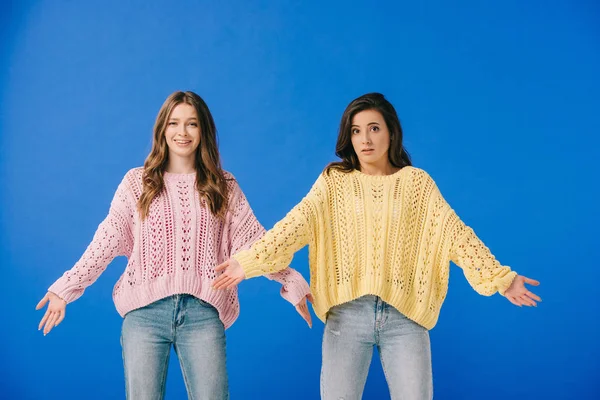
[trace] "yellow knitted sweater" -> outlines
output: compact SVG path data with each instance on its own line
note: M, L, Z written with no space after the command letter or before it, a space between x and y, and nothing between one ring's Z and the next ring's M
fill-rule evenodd
M330 308L368 294L377 295L408 317L430 330L436 324L442 304L447 294L450 260L461 267L471 286L481 295L491 295L498 291L503 294L517 274L509 268L500 264L471 229L464 224L443 198L432 178L422 169L406 167L391 175L373 176L357 171L346 173L336 170L321 174L306 197L248 250L242 251L233 256L241 265L248 278L275 272L290 263L294 253L309 244L310 282L316 316L324 321Z

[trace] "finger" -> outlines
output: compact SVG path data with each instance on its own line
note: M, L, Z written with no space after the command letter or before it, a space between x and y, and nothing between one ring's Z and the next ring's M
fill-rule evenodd
M48 334L56 325L56 323L60 317L61 314L57 312L58 313L55 313L53 318L46 323Z
M525 277L524 278L525 282L529 284L534 286L538 286L540 283L539 281Z
M44 325L50 316L51 315L51 311L47 309L46 313L45 314L40 322L38 326L38 330L41 330Z
M229 281L231 278L226 273L222 275L215 279L213 286L215 289L219 289L223 288L223 287L227 281Z
M512 296L511 298L515 305L520 306L518 307L522 307L522 303L518 296Z
M242 279L238 278L231 278L227 283L225 287L225 289L230 289L235 287L240 283Z
M519 297L523 305L530 306L534 306L536 305L534 301L528 298L527 296L523 295Z
M230 288L232 283L234 282L235 278L231 277L228 277L228 279L224 280L221 286L221 289L228 289Z
M303 314L303 318L306 322L310 329L312 326L312 324L310 314L309 315L307 311L307 313Z
M42 298L38 304L37 304L35 309L37 310L41 309L48 301L49 299L49 295L47 292L46 295Z
M519 301L525 306L533 306L533 304L532 300L527 298L527 296L525 296L521 295L520 297L519 295Z
M44 335L48 334L52 329L57 318L58 318L58 314L56 313L52 313L45 325L43 332L44 332Z
M309 293L306 297L308 301L312 304L314 304L314 299L312 295L312 294Z
M64 309L63 311L59 313L60 315L57 321L56 321L54 326L58 326L64 319L66 313Z
M309 328L312 328L312 320L310 312L307 305L306 307L305 305L306 309L305 307L306 316L306 320L309 326Z
M307 304L306 303L303 307L303 309L306 314L309 318L310 320L310 310Z
M307 308L300 306L298 307L298 311L301 316L309 326L310 328L312 324L311 321L310 313L309 313Z
M229 266L229 260L217 266L215 269L216 272L219 272L223 270Z
M540 297L529 291L528 290L525 294L530 298L539 302L541 302L542 301Z
M515 298L507 296L506 298L513 304L516 306L520 306L520 304L513 299Z
M56 321L60 318L60 314L59 312L55 312L49 319L46 324L47 333L48 332L49 332L55 327Z
M516 294L513 298L518 304L521 308L524 304L522 298L521 300L521 296L519 293L517 296Z
M226 282L230 279L227 275L222 275L214 281L213 286L213 288L217 290L221 290L225 286Z

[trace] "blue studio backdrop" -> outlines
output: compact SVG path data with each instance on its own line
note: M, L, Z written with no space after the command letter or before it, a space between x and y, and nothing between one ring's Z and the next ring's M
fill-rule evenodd
M269 229L305 195L324 166L333 159L339 119L349 101L371 90L384 93L397 108L405 131L405 143L416 166L428 170L453 208L479 235L501 262L542 283L535 291L544 299L537 308L516 308L501 296L481 297L471 289L458 266L452 267L449 294L431 336L435 399L600 399L600 354L598 232L598 164L600 92L600 5L592 0L508 1L390 1L386 2L312 1L129 1L3 1L0 10L0 202L0 252L2 309L0 399L109 399L125 397L120 342L121 320L112 303L111 290L126 265L125 258L116 259L80 299L68 306L66 320L46 337L36 329L43 312L33 310L50 284L77 261L106 214L115 189L127 170L142 164L151 147L152 124L163 101L173 90L192 90L204 97L215 117L224 167L236 176L261 222ZM323 324L317 320L310 330L291 306L278 296L279 284L260 277L240 284L241 317L227 332L228 367L232 399L318 399ZM376 351L364 395L365 400L390 398ZM171 356L166 399L185 398L185 388L176 357ZM308 277L306 248L296 255L292 266Z

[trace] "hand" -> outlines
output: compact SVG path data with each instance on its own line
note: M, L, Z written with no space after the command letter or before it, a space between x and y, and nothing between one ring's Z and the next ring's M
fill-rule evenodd
M520 275L517 275L508 289L504 292L504 296L512 303L520 307L524 305L529 306L537 306L536 301L541 302L541 298L528 290L525 286L525 283L535 286L539 286L540 282Z
M230 259L216 267L215 270L217 272L224 271L221 275L217 277L213 283L213 288L218 290L223 289L227 289L232 288L239 284L243 280L245 279L245 275L244 271L238 261L234 259Z
M312 321L310 312L307 303L307 299L312 305L313 301L313 297L310 293L303 297L302 299L299 303L295 305L296 310L300 315L307 323L310 329L311 327L312 329Z
M67 302L52 292L48 292L36 306L36 310L43 308L46 303L49 302L47 310L38 327L38 331L44 327L44 336L61 323L65 316Z

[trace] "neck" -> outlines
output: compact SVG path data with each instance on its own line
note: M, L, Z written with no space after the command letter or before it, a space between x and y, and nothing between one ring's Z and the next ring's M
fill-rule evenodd
M383 162L378 164L371 164L361 163L360 167L361 172L368 175L381 176L390 175L398 171L400 169L391 165L391 163L387 159Z
M184 174L193 173L195 172L195 159L193 156L184 158L182 157L174 156L170 155L166 167L166 171L170 173Z

